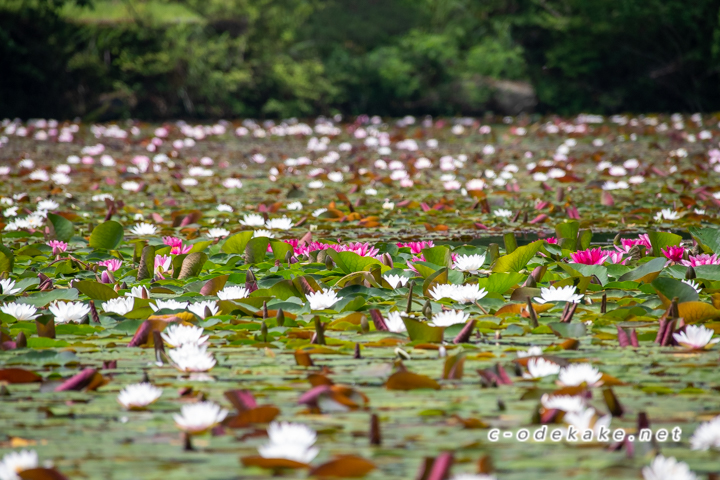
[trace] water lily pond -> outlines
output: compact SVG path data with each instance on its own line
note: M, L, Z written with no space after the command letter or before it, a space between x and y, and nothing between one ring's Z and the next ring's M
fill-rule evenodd
M50 120L3 121L0 135L0 479L260 479L264 478L473 479L713 479L720 471L720 246L719 117L690 115L467 118L453 119L370 117L272 121L83 124Z

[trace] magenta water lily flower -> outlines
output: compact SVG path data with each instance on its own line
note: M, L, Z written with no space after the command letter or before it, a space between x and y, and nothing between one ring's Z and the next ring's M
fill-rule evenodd
M664 249L661 249L661 251L666 258L672 262L681 262L683 259L685 249L680 246L669 246Z
M689 260L681 260L682 265L695 267L703 265L720 265L720 259L717 254L710 255L706 254L703 254L695 256L689 256Z
M597 248L584 250L571 253L571 263L575 263L589 265L602 265L609 256L609 252L604 251L599 247Z
M192 249L192 245L188 244L184 246L181 238L167 236L163 238L163 243L171 247L170 255L175 255L186 254Z

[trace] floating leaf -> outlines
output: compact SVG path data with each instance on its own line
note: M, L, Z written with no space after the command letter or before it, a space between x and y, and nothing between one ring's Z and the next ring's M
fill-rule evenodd
M445 328L443 327L432 326L427 323L418 321L404 316L402 319L407 329L409 337L413 342L436 343L442 343Z
M96 300L105 301L119 297L117 292L107 285L93 281L83 280L85 281L75 282L74 285L77 290L87 296L91 299Z
M407 371L399 371L389 377L385 385L388 390L397 390L406 391L418 389L430 389L439 390L441 387L436 381L429 377Z
M544 240L539 240L529 244L518 248L510 254L498 258L495 262L492 268L492 272L518 272L525 267L530 260L539 252L545 242Z
M99 225L93 230L90 236L89 243L90 247L101 249L110 250L115 248L122 242L124 235L124 231L122 225L115 221L110 220Z
M344 455L314 468L309 473L310 476L320 477L343 478L361 478L365 476L376 468L374 464L358 456L352 455Z
M227 238L223 244L222 251L229 254L244 254L246 245L252 238L254 233L251 229L247 231L240 232Z
M193 253L188 254L183 261L178 279L182 280L185 279L198 276L208 258L204 252Z
M50 222L52 224L56 239L60 241L67 242L71 239L74 233L74 226L72 222L61 216L53 213L48 213L47 218Z
M682 240L682 236L667 232L651 231L647 233L652 246L652 256L663 257L662 250L669 246L678 246Z

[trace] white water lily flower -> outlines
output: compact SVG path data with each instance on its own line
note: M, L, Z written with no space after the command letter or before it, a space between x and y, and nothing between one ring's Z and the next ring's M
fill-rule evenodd
M536 346L532 346L526 351L517 351L518 358L522 358L534 356L539 356L543 354L543 351L541 347Z
M191 344L200 345L205 343L209 337L208 335L203 335L204 328L191 325L172 324L165 329L161 334L161 336L168 345L174 347L179 347L186 344Z
M197 403L184 405L181 410L180 414L175 414L173 417L178 428L185 432L192 434L198 434L206 432L216 426L224 420L229 412L213 402L206 401Z
M482 289L476 284L460 285L442 284L438 284L428 292L435 300L439 300L443 298L448 298L460 304L473 303L481 299L487 295L487 291L483 288Z
M317 218L318 217L329 210L326 208L320 208L313 211L312 216Z
M265 220L263 216L258 214L247 214L243 216L243 220L240 220L239 223L245 226L252 227L265 226Z
M270 238L274 238L275 234L272 232L268 230L262 229L260 229L253 232L253 238L262 237Z
M291 211L297 211L302 209L303 208L302 203L298 201L293 201L295 202L292 202L287 205L287 209Z
M691 446L693 450L707 450L711 448L720 449L720 415L707 422L705 422L698 426L690 439Z
M217 296L222 300L233 300L240 299L248 297L251 292L244 287L238 286L226 286L221 290L217 292Z
M399 312L395 311L389 313L385 319L385 323L388 328L389 332L399 333L403 333L407 331L406 327Z
M576 294L576 287L571 285L561 287L555 287L553 286L541 288L541 297L535 297L533 300L540 305L548 302L559 302L580 303L585 295L581 294Z
M461 271L465 271L473 274L477 274L479 269L483 266L486 256L478 254L472 255L458 255L455 261L454 265L454 269Z
M84 317L90 313L90 309L89 305L86 305L81 302L66 302L56 301L48 307L50 311L55 317L55 323L62 324L72 322L80 322Z
M530 379L540 378L558 374L560 370L560 366L552 362L546 360L540 357L541 358L533 358L529 360L527 366L529 372L523 373L523 378Z
M701 293L702 289L702 288L698 283L693 280L689 279L683 279L682 282L688 285L694 289L697 293Z
M208 300L191 304L188 308L191 312L195 314L202 319L206 318L206 312L206 308L209 309L210 315L207 316L213 316L217 314L219 310L219 306L218 306L216 301L212 300Z
M19 473L28 470L34 469L39 467L38 455L35 451L23 450L19 452L11 452L3 456L2 460L0 462L0 480L20 480Z
M102 303L102 307L105 312L110 313L114 313L122 316L128 313L133 310L134 306L135 297L131 296L124 297L118 297L107 301Z
M177 369L183 372L207 372L215 366L216 362L211 352L207 352L207 345L200 345L192 343L187 343L177 348L171 349L167 353Z
M128 409L142 409L155 402L162 394L162 389L159 388L149 383L139 383L126 386L118 395L117 400L122 406Z
M188 308L189 304L188 302L180 302L173 299L167 300L155 300L155 304L150 303L150 307L153 311L157 311L161 309L180 310L184 310Z
M3 304L0 308L2 312L13 317L18 321L23 321L32 320L38 317L37 308L31 305L27 304L21 304L13 302Z
M669 209L663 209L654 216L655 221L670 220L675 220L679 218L679 212Z
M408 283L409 279L410 278L400 275L387 274L382 276L394 290L399 286L397 285L404 286Z
M310 304L311 310L323 310L332 307L334 304L343 299L343 297L337 297L336 292L330 289L325 289L317 292L307 294L306 297Z
M310 428L302 424L282 422L272 422L267 429L270 442L262 446L258 447L258 451L263 458L279 458L291 460L302 463L310 463L318 454L320 450L313 446L317 438L316 432Z
M281 230L290 230L293 226L293 220L287 217L283 217L281 218L277 218L268 220L265 224L266 228L270 229Z
M232 206L225 204L219 204L216 209L217 209L218 212L222 212L229 213L233 212L233 210Z
M571 364L565 367L560 370L558 379L561 384L565 386L579 386L585 383L590 387L602 385L602 373L597 369L591 365L586 363Z
M586 403L583 397L575 395L552 395L544 394L541 399L542 407L548 410L553 410L551 409L560 410L566 412L577 412L584 411Z
M447 327L458 324L464 324L467 320L470 315L461 310L449 310L447 311L440 312L432 316L431 324L438 327Z
M137 287L132 287L130 291L125 293L125 297L131 297L147 299L150 298L150 292L146 287L142 286L135 286Z
M512 217L513 213L511 210L503 209L500 208L493 211L493 215L496 217L503 218L507 218Z
M609 414L595 419L596 413L595 409L591 408L588 408L582 411L567 412L563 418L564 422L576 428L579 432L580 437L585 431L590 430L596 435L600 432L603 427L609 428L611 417Z
M15 287L16 283L13 279L1 279L0 284L1 294L6 295L13 295L20 292L21 289Z
M157 228L153 225L149 223L143 223L139 223L130 229L130 232L136 235L142 236L149 235L153 235L157 232Z
M36 205L36 209L39 210L50 210L50 211L58 209L59 205L57 202L51 199L45 199L47 200L42 200Z
M696 480L697 476L691 471L686 463L677 461L674 457L665 457L661 455L657 455L649 466L643 467L642 472L644 480Z
M207 236L208 238L213 239L225 237L229 235L230 231L226 229L222 228L210 228L208 231Z
M674 333L673 336L677 343L688 348L699 350L712 347L716 343L720 342L720 338L712 339L714 331L705 327L706 326L686 325L684 331L678 333Z

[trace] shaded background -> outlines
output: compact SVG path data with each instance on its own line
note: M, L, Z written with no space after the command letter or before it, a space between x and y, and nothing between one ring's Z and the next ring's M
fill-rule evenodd
M672 111L720 111L720 0L349 0L0 0L0 117L82 117L88 121L131 117L146 118L288 117L338 113L467 115L489 112L512 114L530 111L545 113Z

